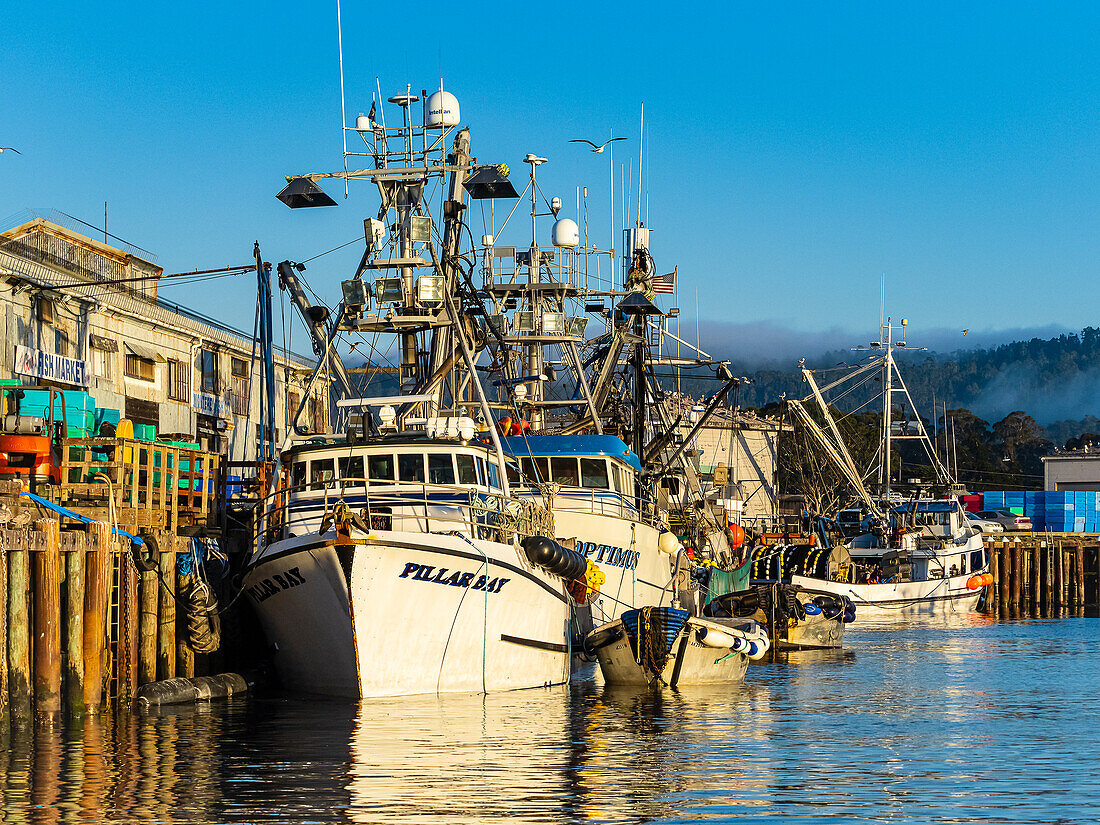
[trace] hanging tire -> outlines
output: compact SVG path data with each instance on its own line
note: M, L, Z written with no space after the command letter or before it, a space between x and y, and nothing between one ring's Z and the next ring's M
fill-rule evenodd
M151 572L159 569L160 549L156 539L148 535L140 535L142 544L132 543L132 554L135 565L141 572Z

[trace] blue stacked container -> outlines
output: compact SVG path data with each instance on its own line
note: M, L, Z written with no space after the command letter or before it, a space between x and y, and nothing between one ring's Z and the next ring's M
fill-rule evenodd
M983 495L983 510L989 510L1004 509L1005 505L1005 493L1002 491L986 491Z
M1045 530L1044 491L1026 491L1024 495L1024 515L1031 519L1033 530L1038 531Z
M1044 498L1045 529L1052 532L1073 532L1076 514L1076 503L1075 494L1071 491L1046 491Z
M62 406L62 394L55 395L54 412L55 418L60 417L63 408L67 427L67 438L84 438L95 428L95 400L84 390L65 390L63 394L64 402ZM20 410L25 415L46 417L50 394L49 390L26 389L20 403Z

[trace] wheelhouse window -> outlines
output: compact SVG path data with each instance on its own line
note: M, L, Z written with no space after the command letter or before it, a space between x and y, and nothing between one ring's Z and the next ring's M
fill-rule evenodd
M339 474L341 479L346 479L355 482L361 482L364 477L364 460L362 456L338 457Z
M548 459L544 457L523 457L521 463L523 473L527 476L529 481L533 483L544 483L550 480L549 465Z
M577 459L572 457L552 457L551 464L552 478L555 483L565 486L570 486L574 487L579 486Z
M455 483L455 477L454 468L450 454L428 454L428 477L429 483L436 484L444 484L451 485Z
M588 488L608 489L610 486L608 476L606 460L601 458L580 458L581 486Z
M306 476L307 464L303 460L292 464L291 479L291 484L292 488L299 489L303 487L306 481Z
M310 462L310 471L311 489L322 489L335 478L334 467L334 461L331 459L316 459Z
M472 484L476 485L478 483L476 467L474 456L463 454L459 454L455 456L458 470L458 483L463 484Z
M423 483L425 478L424 471L424 456L421 454L400 454L398 457L398 471L399 479L404 482L412 482Z
M368 471L368 476L371 480L386 481L393 481L395 477L394 455L388 454L380 455L369 455L367 459Z
M488 463L489 481L489 486L497 489L501 489L499 468L497 464L491 461Z

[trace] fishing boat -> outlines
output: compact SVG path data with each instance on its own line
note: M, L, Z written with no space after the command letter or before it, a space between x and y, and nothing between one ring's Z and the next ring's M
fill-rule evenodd
M855 620L856 612L855 604L849 597L780 582L761 582L750 588L716 597L709 603L705 615L713 617L752 618L764 625L776 650L807 649L829 649L842 647L845 626Z
M754 548L753 579L776 580L850 599L864 617L936 615L974 611L982 588L989 582L988 559L980 530L969 523L962 506L954 495L958 488L946 463L939 457L894 360L895 347L906 348L904 318L898 328L888 317L881 326L879 339L871 343L869 361L822 389L804 365L801 372L813 391L806 399L787 401L792 414L856 493L856 503L833 518L816 518L809 541L763 543ZM872 467L860 469L847 448L823 392L830 390L852 391L855 379L882 381L882 423L881 442ZM918 442L936 476L935 484L918 487L905 497L893 488L891 456L896 441ZM816 401L824 427L809 413L806 405ZM877 471L877 489L873 493L866 482Z
M743 680L750 660L758 660L766 655L770 645L767 633L761 625L752 619L722 619L693 616L686 610L675 607L650 606L626 611L617 619L593 630L586 638L585 649L597 657L604 680L611 685L679 687L689 685L739 682Z
M553 516L544 506L511 495L505 456L478 372L475 355L485 344L481 302L464 277L465 199L516 196L501 166L476 165L470 154L470 129L459 127L458 101L442 88L425 99L422 124L412 123L418 98L408 90L388 100L400 110L398 125L389 127L362 116L352 130L365 142L370 169L293 176L279 197L291 207L332 204L315 181L328 177L371 181L382 195L378 217L366 220L366 249L353 277L341 284L344 300L331 320L302 303L293 266L279 267L313 336L318 357L309 388L325 373L335 375L343 395L337 406L345 415L343 433L318 432L303 424L307 392L292 421L243 582L266 631L283 684L294 690L353 697L520 689L564 682L569 674L571 599L566 585L588 573L584 556L554 541ZM357 397L333 347L338 337L392 336L399 343L401 395ZM434 204L424 194L433 185L442 190L442 204ZM444 216L437 225L433 206Z

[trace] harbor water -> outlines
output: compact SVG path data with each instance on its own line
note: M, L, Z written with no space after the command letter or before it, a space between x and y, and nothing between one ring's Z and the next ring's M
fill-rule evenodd
M975 615L944 624L852 625L843 651L797 653L750 668L745 685L658 693L606 689L592 669L580 672L569 687L481 696L421 697L359 703L270 695L195 708L184 707L15 729L0 758L4 822L358 822L369 823L789 821L884 822L1091 822L1100 808L1100 782L1095 757L1100 727L1100 622L1094 618L1003 622Z

